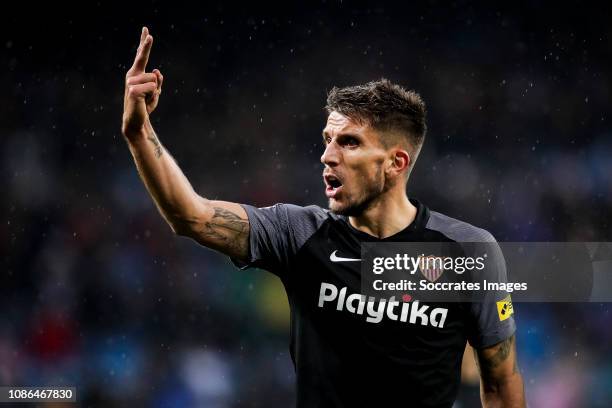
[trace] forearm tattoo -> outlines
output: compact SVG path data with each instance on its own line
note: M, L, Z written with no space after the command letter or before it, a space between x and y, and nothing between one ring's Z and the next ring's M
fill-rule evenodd
M220 207L213 207L214 214L210 220L204 223L204 227L202 233L205 237L212 238L222 246L232 250L235 254L246 254L248 246L248 220L240 216L233 212Z
M489 374L507 360L513 348L515 336L513 335L496 346L496 349L492 355L485 356L482 352L479 358L475 352L475 359L479 370L484 377ZM518 367L516 359L515 359L513 367L513 373L518 372Z
M149 136L148 135L147 139L152 142L155 147L155 154L157 158L161 157L163 153L163 148L159 140L154 132Z

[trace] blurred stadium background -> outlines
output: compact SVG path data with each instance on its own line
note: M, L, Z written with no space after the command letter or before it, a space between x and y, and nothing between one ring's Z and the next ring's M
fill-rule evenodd
M165 74L164 92L153 120L161 138L201 195L264 206L277 202L325 205L319 164L325 93L333 86L360 83L384 76L420 92L429 106L429 134L409 185L410 194L437 210L490 230L499 241L611 241L612 191L612 132L610 124L612 33L608 10L575 2L498 5L435 1L389 5L326 1L298 5L248 7L232 2L185 6L155 2L134 6L77 8L54 5L3 13L1 47L0 141L4 179L2 237L3 266L0 287L0 385L76 385L82 406L217 407L292 406L294 373L288 353L288 303L277 279L262 271L238 272L226 258L170 233L145 191L120 134L123 79L135 53L141 25L148 25L155 38L149 69L157 67ZM612 320L610 303L536 304L515 304L519 358L530 407L612 407ZM467 367L458 407L474 407L475 391L473 367Z

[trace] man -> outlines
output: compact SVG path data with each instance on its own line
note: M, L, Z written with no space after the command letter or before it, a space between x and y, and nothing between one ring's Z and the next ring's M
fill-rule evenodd
M490 242L494 239L485 231L429 210L422 204L406 197L406 183L422 145L426 129L424 104L418 95L383 80L361 86L331 90L327 106L329 116L323 134L325 149L321 159L324 166L323 176L330 209L279 204L261 209L229 202L208 200L197 194L157 137L148 116L156 108L164 79L159 70L145 71L153 39L144 27L135 60L126 77L122 131L144 182L163 216L175 232L228 255L240 266L258 266L277 274L285 286L291 308L291 353L297 375L297 398L299 407L358 406L389 406L392 402L413 407L451 407L458 391L462 355L467 339L475 349L481 376L481 398L485 407L525 407L523 385L516 363L513 317L502 319L484 304L454 304L444 310L444 322L424 315L429 306L419 306L420 320L392 318L373 323L364 318L363 304L351 313L335 295L345 287L344 293L359 293L361 277L358 262L361 242L433 241L462 242ZM412 315L417 305L412 303Z

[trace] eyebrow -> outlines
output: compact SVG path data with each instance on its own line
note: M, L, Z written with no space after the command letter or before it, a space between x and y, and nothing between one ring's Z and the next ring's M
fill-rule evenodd
M356 133L352 131L347 131L349 132L341 132L336 136L339 137L349 137L360 138L359 134ZM329 136L328 132L325 131L325 129L322 133L322 137L325 141L325 138Z
M341 144L343 139L347 138L351 138L355 139L359 144L363 143L363 138L358 135L358 134L350 132L351 133L341 133L336 136L338 139L339 137ZM324 146L327 146L328 141L327 143L326 137L330 136L329 135L325 130L322 134L322 141Z

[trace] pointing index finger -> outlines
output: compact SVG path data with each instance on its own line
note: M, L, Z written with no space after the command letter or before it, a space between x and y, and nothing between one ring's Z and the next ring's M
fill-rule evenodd
M142 29L141 34L140 40L140 44L138 45L142 45L142 44L144 40L147 36L149 34L148 29L145 25Z
M140 45L132 67L136 72L144 72L148 61L153 41L153 37L150 35L145 33L145 30L143 30L144 39L142 40Z

